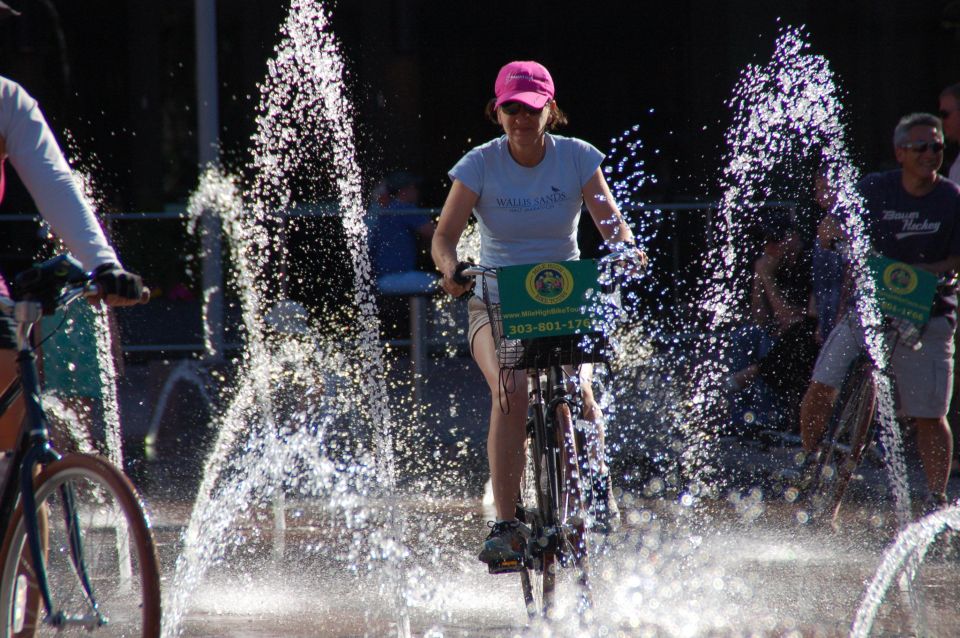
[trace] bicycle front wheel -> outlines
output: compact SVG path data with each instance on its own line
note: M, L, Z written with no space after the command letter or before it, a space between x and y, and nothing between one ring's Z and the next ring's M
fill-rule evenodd
M537 539L546 539L546 528L552 524L545 519L547 513L556 511L555 501L548 481L546 453L532 431L535 425L530 423L530 434L527 441L525 468L521 483L521 500L520 505L525 523L531 527L531 543L537 543ZM554 603L557 564L555 548L548 546L528 547L527 554L529 562L520 573L522 591L528 615L531 619L546 616Z
M158 561L152 535L134 488L122 473L100 458L80 455L69 455L45 468L34 482L45 568L53 609L49 616L41 601L34 564L29 547L22 503L15 511L0 554L3 567L0 583L1 637L87 635L94 630L98 636L159 637L161 611Z

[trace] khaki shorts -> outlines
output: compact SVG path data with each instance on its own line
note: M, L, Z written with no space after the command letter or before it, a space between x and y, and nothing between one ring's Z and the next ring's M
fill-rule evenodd
M489 314L486 307L481 298L473 295L468 301L467 307L468 313L468 344L472 355L473 351L473 341L476 334L482 327L490 323Z
M946 415L952 394L953 361L954 345L953 339L954 327L945 317L934 317L929 321L922 335L921 346L917 351L902 345L895 346L891 359L899 402L899 413L906 417L923 418L940 418ZM861 350L863 342L862 329L854 316L849 314L839 321L824 343L814 368L812 380L834 388L840 388L848 368Z
M478 331L485 326L490 324L490 317L486 306L479 297L473 296L468 302L468 342L471 354L476 359L473 347L474 338ZM502 368L514 368L523 355L523 347L518 339L502 339L497 345L497 358Z

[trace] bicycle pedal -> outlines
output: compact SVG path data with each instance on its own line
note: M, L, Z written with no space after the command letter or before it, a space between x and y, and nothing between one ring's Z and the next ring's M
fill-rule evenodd
M523 561L518 559L513 559L504 561L496 563L488 563L488 574L499 574L514 573L522 571L524 567Z

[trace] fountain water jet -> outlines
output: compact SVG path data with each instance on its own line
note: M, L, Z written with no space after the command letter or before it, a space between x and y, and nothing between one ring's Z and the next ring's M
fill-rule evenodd
M932 544L942 535L946 533L956 534L960 529L960 506L954 505L934 512L902 529L896 540L886 551L879 567L864 593L861 603L857 610L850 634L851 638L866 638L870 633L874 621L887 592L894 579L900 576L908 586L912 586L919 568Z
M409 633L402 562L407 552L401 540L403 524L396 507L382 500L377 511L369 498L394 490L393 423L383 375L386 365L380 353L378 320L370 286L371 279L350 112L343 94L343 66L334 37L328 31L328 16L318 2L293 2L281 32L282 38L261 89L261 104L251 164L254 182L242 198L234 180L212 169L206 172L192 201L191 210L214 209L222 216L239 289L246 343L236 391L218 425L218 434L184 540L184 551L178 560L172 595L167 599L165 635L177 635L186 602L208 568L224 558L229 539L238 537L234 528L256 498L270 498L274 515L274 556L283 559L286 492L300 490L300 497L327 499L335 509L338 505L331 492L350 493L364 505L355 511L339 508L354 536L348 560L378 571L382 590L390 597L399 636ZM338 319L355 329L335 346L316 346L331 340L308 328L295 339L265 325L262 317L269 300L285 293L288 255L284 244L274 241L267 226L286 223L283 212L294 204L294 188L287 180L306 169L317 155L329 161L353 268L353 303L337 310ZM368 431L351 442L331 442L326 426L315 425L323 410L330 412L323 419L349 418L355 430ZM292 391L287 386L292 371L303 376ZM318 195L321 189L307 184L305 196ZM333 478L319 470L336 466ZM242 434L249 434L240 450L236 449ZM369 545L367 555L356 553Z
M735 238L744 235L754 218L750 207L778 196L775 171L787 157L786 173L794 179L803 176L803 161L825 167L827 180L836 191L834 214L838 216L850 241L851 268L861 294L857 296L857 314L869 333L867 349L878 366L879 416L889 478L901 526L909 520L909 495L899 430L896 422L890 383L882 371L886 358L881 335L871 329L881 324L872 281L866 266L869 245L862 218L864 204L855 187L858 176L848 153L840 102L830 66L824 57L811 54L799 28L784 28L776 41L774 55L766 66L751 65L743 72L729 104L734 110L734 122L727 135L729 149L723 175L724 190L713 248L709 256L710 272L702 281L705 308L712 314L706 330L714 334L728 329L735 319L735 308L748 288L743 283L742 265L749 259ZM713 472L708 459L712 455L714 431L709 426L711 414L722 413L723 381L730 372L724 364L724 344L707 344L698 375L702 382L692 398L691 435L695 443L686 449L685 458L696 483L708 482ZM807 166L806 181L812 183L813 173Z
M106 310L99 304L89 309L93 316L92 335L95 341L94 350L96 354L101 392L99 400L104 426L104 438L102 450L108 461L118 468L123 468L123 460L120 413L117 389L117 374L114 360L113 336ZM54 400L52 414L56 417L62 417L61 422L71 430L69 434L80 451L89 452L95 449L93 445L93 432L84 432L83 423L90 419L81 420L59 401ZM101 200L97 195L98 190L92 177L85 172L74 172L74 178L78 183L82 196L94 211L102 211ZM64 252L65 248L59 238L49 233L49 229L44 223L44 228L47 232L47 238L55 242L58 252ZM70 146L74 146L72 137L68 132L66 136ZM71 355L76 353L64 353Z

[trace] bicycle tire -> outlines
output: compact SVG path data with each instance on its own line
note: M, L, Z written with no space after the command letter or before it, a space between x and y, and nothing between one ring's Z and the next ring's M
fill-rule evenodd
M537 425L534 421L528 424L528 436L526 448L526 461L521 483L520 513L524 522L531 527L531 540L541 538L546 524L544 513L556 511L556 506L546 473L546 454L534 433ZM550 547L540 548L527 547L525 567L520 573L521 585L525 607L530 618L546 617L554 604L557 565L555 549Z
M71 558L70 532L75 528L65 515L65 494L71 493L79 529L84 566L100 612L107 622L93 627L77 624L58 628L39 619L43 612L29 551L22 505L17 506L0 552L0 638L45 635L90 635L93 628L97 636L117 636L155 638L160 635L161 609L158 559L151 531L135 489L123 474L104 460L86 455L68 455L46 467L34 481L39 519L45 524L46 568L54 612L64 612L68 617L92 619L95 615L76 568L77 561Z
M815 516L824 522L833 523L838 517L848 485L862 458L864 452L869 444L876 404L876 388L873 377L873 368L869 359L865 357L856 362L843 387L832 415L828 433L820 447L820 456L814 475L815 481L811 497Z

